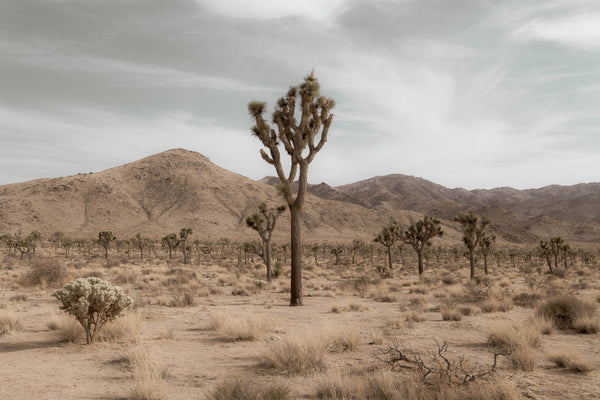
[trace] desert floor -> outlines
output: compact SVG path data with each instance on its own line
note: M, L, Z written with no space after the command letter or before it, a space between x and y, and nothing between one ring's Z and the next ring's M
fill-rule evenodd
M413 259L404 267L398 262L392 278L383 278L359 255L355 266L346 258L336 267L330 255L315 266L313 258L305 257L304 282L304 307L289 307L289 266L284 265L282 275L269 285L264 285L264 266L257 258L240 266L235 254L193 261L192 265L166 261L162 253L140 262L133 253L126 257L113 253L107 263L102 257L85 257L73 254L68 262L49 248L44 254L22 260L15 256L4 257L0 274L0 322L9 327L0 338L0 357L3 367L0 373L0 399L213 399L237 377L242 387L279 387L284 395L269 398L402 398L362 396L358 392L378 375L421 380L424 376L417 368L397 368L391 372L391 364L381 361L390 345L402 346L431 366L444 370L443 365L429 357L437 353L438 344L447 343L446 357L453 362L463 359L466 371L485 374L469 383L449 382L440 374L427 381L425 398L444 398L439 390L451 393L485 382L490 387L504 387L510 395L474 394L471 398L600 399L600 342L598 333L580 333L574 329L540 328L536 310L548 299L571 295L595 309L600 297L600 274L597 267L572 266L564 278L548 275L543 265L512 266L491 264L489 276L469 284L468 263L430 260L420 280ZM105 328L95 344L86 345L81 327L59 309L52 293L68 280L93 274L122 287L136 302L136 308ZM305 367L280 367L269 364L269 354L291 341L309 349ZM510 354L500 355L494 372L489 371L494 357L488 345L489 336L509 330L517 343ZM58 265L66 275L54 282L36 281L35 271L50 270ZM557 365L550 357L558 352L581 362L584 368ZM598 311L592 311L587 332L594 332L598 325ZM513 299L525 292L528 304ZM441 309L453 316L443 320ZM532 340L520 337L534 331ZM324 388L339 387L337 394ZM310 356L318 358L311 365ZM480 265L477 274L483 277Z

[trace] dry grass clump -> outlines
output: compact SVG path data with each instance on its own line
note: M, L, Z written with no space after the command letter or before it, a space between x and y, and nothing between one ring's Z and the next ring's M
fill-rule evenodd
M47 323L47 327L51 330L56 331L59 341L64 342L70 343L74 343L78 342L83 339L84 335L84 331L81 325L78 321L73 318L61 315L62 316L52 316Z
M531 293L523 292L513 297L513 301L515 305L523 307L532 308L541 300L542 296L537 293Z
M303 333L297 333L289 335L279 342L272 342L261 357L261 364L267 368L285 371L290 373L303 374L317 372L325 370L325 356L327 352L328 343L320 336Z
M23 321L22 316L13 311L2 310L0 313L0 336L16 331L23 331Z
M512 301L508 299L499 299L491 298L484 301L480 304L481 311L484 313L499 312L507 312L511 310L513 305Z
M548 335L552 333L554 329L554 325L553 321L549 318L544 316L537 315L528 321L529 325L535 326L540 333L544 335Z
M356 375L339 373L326 375L318 378L315 398L325 400L428 400L432 399L455 400L516 400L521 398L516 388L512 385L506 382L491 380L484 380L462 385L449 385L438 382L423 383L422 377L414 374L399 373L386 370L379 370L371 373Z
M460 310L458 310L450 305L444 305L440 307L440 309L441 314L444 321L458 321L462 320L462 316L463 316Z
M371 296L375 301L382 302L396 302L397 300L397 296L386 287L380 287L375 291L371 292Z
M22 283L25 286L34 286L38 285L44 287L61 287L67 280L67 272L62 263L62 262L56 259L44 257L35 257L31 259L31 264L29 270L23 278Z
M407 322L412 323L417 323L425 321L426 319L422 314L414 310L404 313L403 316Z
M578 325L581 328L592 319L596 308L596 304L581 300L571 295L561 295L548 300L537 309L538 315L544 316L552 320L557 328L563 330L575 328L577 320L584 321Z
M345 352L356 351L360 346L362 342L360 331L353 329L330 328L323 333L324 339L328 344L329 352Z
M189 307L194 306L195 303L193 294L190 292L184 292L183 294L179 295L175 295L168 304L169 307Z
M138 311L129 312L122 317L116 319L106 324L98 333L99 340L111 342L117 342L117 341L133 343L139 343L141 340L141 331L143 319L142 313L138 309Z
M208 399L213 400L248 400L252 399L273 400L285 400L289 398L290 389L284 382L266 383L257 383L255 378L246 376L234 377L227 378L218 383L214 389L209 394Z
M576 332L584 334L594 334L600 332L600 322L597 318L586 316L581 317L577 317L573 323L573 327Z
M492 326L489 330L489 335L488 344L492 347L498 349L500 353L508 356L513 368L525 371L533 371L535 364L535 354L533 349L540 347L541 343L541 337L539 327L533 324L499 323Z
M589 362L579 355L571 352L570 350L562 350L555 353L548 357L549 361L557 365L557 367L564 368L569 372L580 373L586 373L592 371L593 369Z
M350 302L344 307L336 306L332 306L331 311L332 313L351 312L358 312L369 311L370 309L369 307L363 304L358 303L354 302Z
M145 348L138 347L131 350L127 353L126 358L130 366L133 370L133 387L128 397L130 400L162 400L166 398L164 381L163 380L167 372L156 355Z
M254 341L264 337L270 328L270 325L266 319L255 315L249 315L238 317L219 316L216 314L212 314L209 320L209 325L212 329L216 330L220 338L227 341Z

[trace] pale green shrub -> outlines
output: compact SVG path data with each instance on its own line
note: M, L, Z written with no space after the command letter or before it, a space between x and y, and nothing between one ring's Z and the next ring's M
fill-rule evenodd
M86 334L86 343L93 343L96 334L107 322L111 321L120 316L125 309L133 306L133 300L123 292L121 288L99 278L94 277L80 278L67 284L61 289L52 294L63 304L59 307L69 314L74 315L77 320L82 326Z

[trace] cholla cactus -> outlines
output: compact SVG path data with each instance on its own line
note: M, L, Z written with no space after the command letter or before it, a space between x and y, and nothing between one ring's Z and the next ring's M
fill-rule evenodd
M134 302L131 297L127 296L120 287L111 285L111 283L95 277L86 277L77 279L67 284L61 289L52 294L63 304L59 307L69 314L74 315L85 330L87 344L93 343L95 335L102 327L105 323L113 320L122 314L123 310L132 306Z

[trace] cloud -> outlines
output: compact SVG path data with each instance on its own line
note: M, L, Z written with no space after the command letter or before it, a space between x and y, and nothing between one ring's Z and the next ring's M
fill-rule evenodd
M600 12L574 15L567 17L552 19L548 19L542 18L531 21L514 32L514 37L523 40L543 40L556 42L563 45L571 46L590 51L596 51L600 50Z
M200 0L196 0L203 6L220 15L233 18L270 19L274 19L293 16L301 16L321 21L325 21L331 18L334 13L343 5L344 0L330 0L326 1L312 0L289 0L285 1L275 0L258 0L249 2L245 0L222 0L218 1Z

